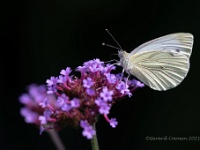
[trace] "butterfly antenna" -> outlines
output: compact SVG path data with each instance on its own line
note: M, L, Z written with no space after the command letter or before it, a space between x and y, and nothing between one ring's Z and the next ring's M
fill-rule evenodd
M109 31L108 29L105 29L106 31L112 38L119 47L118 50L120 48L121 51L122 49L122 48L115 38L114 37ZM111 47L111 45L108 46ZM112 47L114 48L113 45ZM105 44L105 43L104 42L104 44ZM106 45L107 47L107 44Z
M122 49L108 44L104 43L101 44L104 46L105 46L113 48L118 50L122 50Z

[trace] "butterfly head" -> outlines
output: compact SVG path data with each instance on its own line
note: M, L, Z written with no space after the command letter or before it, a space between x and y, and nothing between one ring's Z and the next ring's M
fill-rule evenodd
M118 52L118 56L120 59L118 63L118 65L123 67L123 68L127 73L128 69L128 65L127 67L128 63L128 59L129 61L128 56L129 54L124 50L119 50Z
M121 59L126 57L128 53L124 50L118 50L118 57Z

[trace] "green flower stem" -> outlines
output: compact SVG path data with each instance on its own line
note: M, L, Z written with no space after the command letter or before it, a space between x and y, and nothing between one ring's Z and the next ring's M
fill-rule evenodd
M92 139L91 142L92 150L99 150L98 140L97 139L97 135L95 134ZM95 124L94 122L93 127L96 131L96 129Z
M57 149L58 150L66 150L66 149L61 140L58 134L55 130L51 129L53 130L49 130L48 132Z

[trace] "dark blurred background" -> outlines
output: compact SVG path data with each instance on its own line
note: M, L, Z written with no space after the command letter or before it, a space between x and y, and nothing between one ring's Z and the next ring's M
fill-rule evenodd
M102 117L97 124L97 133L99 141L100 150L119 150L123 149L130 150L193 150L200 149L200 100L199 92L200 76L199 66L200 54L200 0L185 0L167 1L155 0L149 1L139 0L83 0L20 0L16 1L7 1L1 2L0 31L0 69L1 96L0 109L0 150L56 150L50 138L46 133L39 135L39 131L34 125L25 123L23 118L20 116L19 111L22 106L18 100L19 95L25 92L26 86L32 83L43 84L51 76L58 76L60 71L68 66L73 69L90 59L99 58L104 61L110 61L118 51L101 45L102 41L112 45L116 45L111 38L105 31L107 27L124 49L129 52L141 44L147 41L170 33L179 32L191 32L194 36L194 45L191 57L191 68L185 80L176 88L163 92L155 91L147 87L139 89L134 92L132 97L118 103L113 106L110 116L117 118L119 123L116 129L111 128ZM90 150L90 141L81 136L81 132L67 127L59 133L68 150ZM146 140L146 136L159 137L182 137L197 136L199 140L187 141L150 141Z

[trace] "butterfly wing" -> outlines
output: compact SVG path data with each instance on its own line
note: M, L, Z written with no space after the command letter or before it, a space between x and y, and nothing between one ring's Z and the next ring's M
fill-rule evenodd
M180 51L180 53L185 55L189 58L191 54L193 43L193 35L190 33L172 33L174 34L169 34L155 39L147 42L134 49L130 54L134 54L143 52L147 52L157 50L163 50L167 51L176 50Z
M189 33L177 33L173 34L167 35L145 43L140 46L130 53L128 57L128 64L126 68L128 72L136 77L145 84L155 90L166 90L175 87L181 83L186 76L188 72L190 66L189 62L189 58L191 54L193 42L193 36Z

